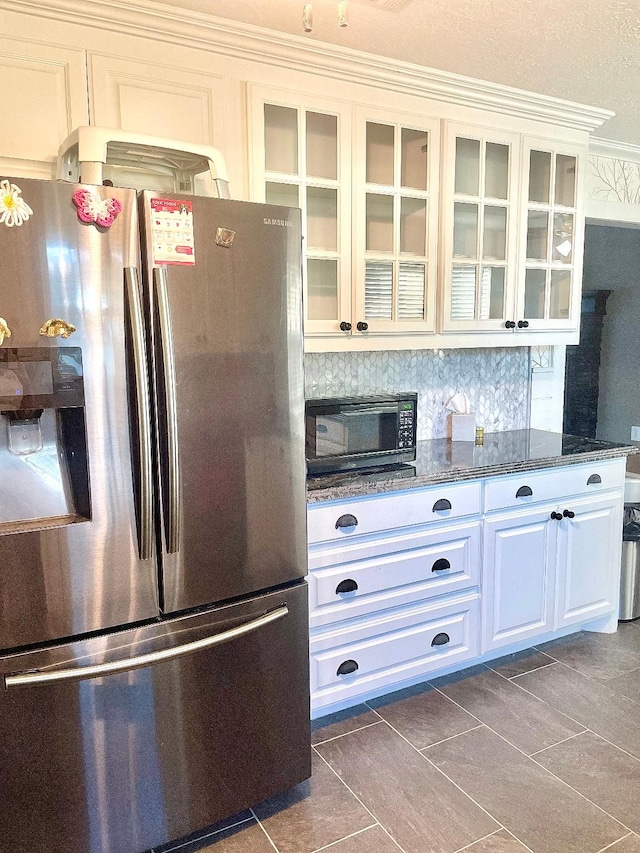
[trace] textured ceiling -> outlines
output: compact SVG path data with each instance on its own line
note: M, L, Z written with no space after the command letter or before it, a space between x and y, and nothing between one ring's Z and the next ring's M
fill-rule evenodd
M617 114L597 131L599 136L640 145L640 0L450 0L349 0L349 27L337 27L337 0L313 0L314 28L309 35L302 31L302 0L180 0L182 8L239 21L439 69L613 110ZM174 8L176 0L157 0Z

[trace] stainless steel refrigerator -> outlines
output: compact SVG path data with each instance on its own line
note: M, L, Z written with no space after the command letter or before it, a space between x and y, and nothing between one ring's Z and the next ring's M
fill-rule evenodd
M0 744L0 849L17 853L139 853L210 825L310 776L300 261L300 224L297 210L218 199L156 194L24 179L7 179L0 196L0 280Z

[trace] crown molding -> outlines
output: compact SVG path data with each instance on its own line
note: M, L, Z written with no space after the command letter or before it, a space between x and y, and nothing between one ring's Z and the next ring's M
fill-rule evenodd
M640 162L640 145L636 145L631 143L621 142L593 136L589 139L589 154L593 156Z
M0 0L0 9L100 29L203 50L217 55L235 57L309 73L319 73L326 77L357 82L394 92L399 92L520 117L544 121L580 130L591 132L615 114L610 111L433 69L310 39L181 9L178 16L176 10L147 0L27 0Z

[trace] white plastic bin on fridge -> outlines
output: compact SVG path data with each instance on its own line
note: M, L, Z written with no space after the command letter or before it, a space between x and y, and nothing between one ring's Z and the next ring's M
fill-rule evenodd
M103 184L140 190L145 189L168 192L179 192L229 199L229 180L225 161L221 152L213 147L176 140L129 132L118 129L82 125L72 132L59 147L57 162L57 179L74 183Z

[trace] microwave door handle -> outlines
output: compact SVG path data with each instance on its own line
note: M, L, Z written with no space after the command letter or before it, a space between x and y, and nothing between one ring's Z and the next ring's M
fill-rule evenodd
M373 408L365 406L350 406L336 413L340 416L344 416L348 417L352 415L363 413L375 415L378 414L386 414L391 413L396 414L398 410L397 406L380 406Z
M125 267L124 272L124 281L130 333L135 391L135 401L137 421L137 435L139 462L139 481L138 508L139 516L138 547L140 560L151 559L153 552L153 509L152 486L152 452L151 421L149 404L147 363L145 347L145 335L138 272L135 267Z
M180 529L181 511L180 466L178 442L177 407L175 373L175 358L167 289L166 272L165 267L154 267L153 272L155 306L157 313L157 327L159 331L159 345L162 362L163 387L165 406L166 427L167 477L168 481L165 485L168 509L165 518L166 553L177 553L180 548Z
M289 611L286 602L280 606L244 623L220 633L178 646L104 664L46 671L31 670L4 675L5 689L27 686L43 685L62 682L75 682L88 679L113 675L177 659L192 653L208 649L258 630L288 615Z

